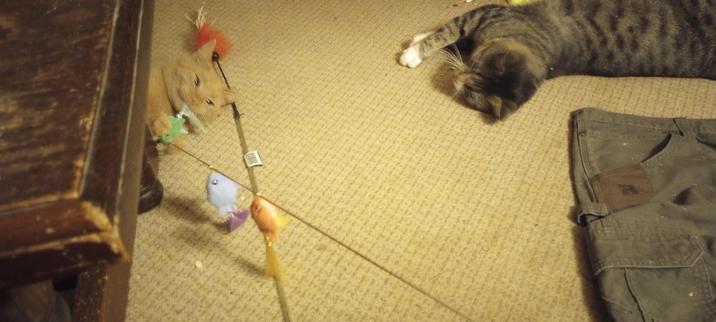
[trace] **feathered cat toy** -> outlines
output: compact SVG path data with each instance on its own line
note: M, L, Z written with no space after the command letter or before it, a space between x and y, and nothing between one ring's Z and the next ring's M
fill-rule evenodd
M286 223L285 217L280 213L274 203L259 194L256 189L252 189L225 175L200 158L182 148L180 136L189 132L183 122L188 119L189 129L193 131L203 127L203 121L208 121L219 115L221 105L231 104L234 111L234 116L243 151L247 149L238 111L234 102L236 95L230 87L221 67L220 60L229 52L231 45L227 38L210 23L206 22L206 12L200 7L196 19L186 18L198 29L194 41L198 49L194 54L182 56L177 63L153 71L150 82L147 123L156 142L170 146L202 163L212 171L207 178L206 188L208 201L216 207L220 215L226 219L227 232L234 231L246 221L249 214L262 234L266 248L266 275L274 278L282 313L285 321L291 320L286 296L282 284L283 276L274 247L279 231ZM239 210L239 190L242 188L254 194L253 201L248 209ZM252 167L257 165L247 161L249 176L253 178ZM220 77L215 67L222 73ZM200 98L192 100L192 96Z
M186 17L189 21L195 25L197 29L197 34L195 40L196 48L202 48L207 43L214 40L216 43L213 51L221 57L225 57L231 48L231 44L225 36L217 29L213 25L213 23L206 23L206 13L201 6L197 13L197 17L194 21L190 17Z

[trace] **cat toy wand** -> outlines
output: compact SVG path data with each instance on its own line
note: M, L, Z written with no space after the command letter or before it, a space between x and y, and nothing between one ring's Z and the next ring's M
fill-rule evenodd
M291 321L288 303L282 281L283 276L273 244L274 244L278 230L277 216L278 212L271 201L263 197L259 192L253 168L247 165L246 168L248 173L251 189L246 189L254 193L255 198L250 207L252 217L263 234L266 248L266 273L273 277L275 284L284 321ZM231 104L235 123L243 155L248 154L248 149L241 121L241 114L233 101ZM214 52L212 58L219 70L227 88L231 89L230 85L221 65L219 53Z
M474 321L470 317L436 297L417 285L397 274L373 259L353 248L349 245L298 215L292 212L265 196L262 196L262 199L284 213L325 237L331 240L348 251L368 262L372 265L389 275L399 280L415 290L468 321ZM179 151L217 173L236 183L239 186L256 195L259 194L246 184L233 178L228 174L216 168L206 161L194 154L173 143L169 143ZM283 316L285 321L290 321L288 307L280 280L278 280L276 285Z
M288 305L282 282L282 274L276 253L273 246L281 225L279 213L274 204L258 193L258 187L253 170L253 166L246 162L246 167L250 181L251 189L247 189L255 195L250 208L251 216L263 235L266 248L266 274L273 277L278 295L284 321L291 321ZM196 26L197 30L195 44L199 49L207 42L214 40L216 44L212 56L212 60L217 66L228 89L231 87L220 63L220 57L228 53L231 47L230 41L224 36L222 32L214 27L213 23L207 22L205 9L201 6L197 12L196 20L186 17L189 22ZM231 102L233 115L243 155L247 156L248 150L243 129L240 120L241 116L235 103ZM205 163L210 169L217 170ZM178 148L188 154L192 155L180 148Z
M252 217L263 234L266 247L266 273L273 277L284 321L291 321L288 303L283 286L280 268L273 246L278 229L273 225L277 224L277 208L326 237L390 275L396 278L412 288L469 321L473 319L411 282L402 277L374 260L354 249L345 243L304 219L290 212L258 192L258 187L252 166L246 165L250 183L249 187L223 173L198 157L173 143L169 142L174 147L218 173L235 182L240 186L254 194L255 198L251 206ZM196 25L198 32L196 40L197 47L212 39L216 39L217 45L212 56L212 60L218 68L227 88L231 89L227 78L220 63L220 57L226 54L231 46L227 39L205 19L206 12L200 7L196 21L187 17L189 21ZM241 115L235 103L231 103L235 123L242 151L246 157L248 150L241 122Z

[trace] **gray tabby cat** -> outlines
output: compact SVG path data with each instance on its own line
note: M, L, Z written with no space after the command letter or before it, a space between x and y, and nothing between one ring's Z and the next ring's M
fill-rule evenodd
M544 0L522 6L489 5L477 8L453 19L434 32L417 35L400 57L400 64L413 68L437 51L465 39L472 41L474 49L466 64L457 56L453 56L452 62L456 71L455 86L459 96L471 107L502 119L528 101L544 79L567 74L587 74L605 76L647 76L716 78L716 0Z

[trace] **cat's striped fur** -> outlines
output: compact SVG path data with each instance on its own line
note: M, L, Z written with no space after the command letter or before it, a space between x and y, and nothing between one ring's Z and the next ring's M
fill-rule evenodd
M521 6L491 5L480 7L455 18L434 32L417 36L400 58L401 64L414 67L437 51L463 39L471 39L475 49L464 64L455 59L457 90L466 104L479 110L491 113L500 120L518 108L530 98L545 78L568 74L586 74L606 76L648 76L716 78L716 0L544 0Z

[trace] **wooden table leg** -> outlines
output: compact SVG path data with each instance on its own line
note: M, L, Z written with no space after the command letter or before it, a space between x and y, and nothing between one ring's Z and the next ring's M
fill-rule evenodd
M163 196L163 186L157 177L158 171L158 156L156 146L151 140L151 136L148 132L146 136L149 140L146 145L144 154L139 201L138 211L140 214L148 211L160 204Z

